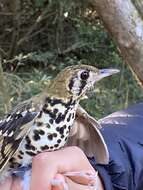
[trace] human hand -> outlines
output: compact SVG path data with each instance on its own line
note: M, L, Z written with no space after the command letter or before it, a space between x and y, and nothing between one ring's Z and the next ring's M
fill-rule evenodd
M87 190L86 182L88 184L89 179L85 177L86 178L80 178L77 176L74 177L75 181L70 179L70 178L63 176L65 175L60 174L56 174L55 178L54 179L54 183L56 179L56 183L53 184L52 189L53 190L64 190L68 189L71 190L69 189L80 190ZM0 185L0 190L23 190L21 184L20 180L16 179L8 178L5 182ZM82 184L78 184L81 183L79 182L84 183ZM78 183L74 182L77 181L78 181ZM85 184L84 186L83 184Z
M80 171L82 172L72 172L68 173L68 177L65 177L65 173L64 175L58 173L52 181L53 187L52 185L52 190L74 190L84 190L91 189L91 188L95 190L102 190L102 188L100 188L100 182L98 178L98 172L96 172L96 175L93 175L93 173L84 171ZM70 177L72 178L69 178Z
M0 190L22 190L21 180L18 178L16 178L8 177L5 181L0 184Z
M67 185L68 187L68 189L81 190L86 190L87 188L87 186L84 186L87 185L90 181L90 179L86 176L80 176L73 173L75 172L71 172L75 175L71 176L72 179L69 178L64 175L60 174L56 174L56 177L55 175L52 185L53 183L52 190L63 190L67 189ZM21 181L20 180L15 178L16 179L12 179L12 177L10 177L6 179L5 182L0 185L0 190L23 190L21 185ZM81 185L84 184L86 185ZM77 180L77 184L76 182ZM80 184L78 183L82 183Z
M76 189L80 190L82 188L83 190L86 188L87 190L87 185L91 180L90 178L86 177L82 178L78 176L71 176L65 177L65 173L69 172L82 171L89 171L94 174L95 174L95 170L93 169L83 151L77 147L66 147L68 148L61 149L57 151L51 152L42 153L36 156L33 160L32 178L31 183L31 189L29 190L39 190L39 186L41 190L57 190L53 188L63 188L63 184L59 184L57 187L51 185L51 181L56 178L60 176L60 179L67 182L69 189ZM99 181L99 185L102 187L98 190L102 189L101 190L103 189L103 187L100 180ZM39 176L40 169L41 171L40 175Z
M33 159L32 171L31 186L30 190L40 190L38 189L45 190L64 190L64 188L63 184L67 184L68 185L68 189L81 190L89 189L87 185L92 181L91 176L95 176L93 175L96 174L94 169L93 169L85 155L79 148L75 147L69 147L57 151L51 152L45 152L38 155ZM21 184L19 179L15 179L9 178L4 183L0 185L0 190L22 190ZM99 190L103 190L103 186L102 185L99 177L97 175L97 179L98 185ZM52 186L51 183L53 179L57 179L57 181L62 181L63 183ZM92 175L83 175L85 176L78 175L78 171L80 171L80 173L86 174L88 170L88 172ZM72 176L70 175L68 174L72 174Z

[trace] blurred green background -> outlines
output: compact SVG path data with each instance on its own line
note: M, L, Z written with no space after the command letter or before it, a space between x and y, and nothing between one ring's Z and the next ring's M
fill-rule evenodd
M2 19L0 21L0 53L1 57L0 74L0 115L1 117L11 109L15 104L32 96L40 92L47 84L49 80L57 74L60 70L69 65L82 64L87 64L94 65L99 68L119 68L121 72L118 74L105 79L98 83L94 92L90 93L88 100L82 100L81 104L84 106L87 111L97 118L105 117L108 114L126 107L137 102L141 102L143 98L143 91L136 81L128 67L124 65L122 59L119 55L119 52L111 37L106 31L102 24L101 20L92 6L87 0L78 1L74 0L5 0L1 0L0 7L0 14Z

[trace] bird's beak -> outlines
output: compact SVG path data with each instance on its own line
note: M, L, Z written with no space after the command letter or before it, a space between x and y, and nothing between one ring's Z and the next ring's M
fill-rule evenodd
M102 80L101 79L109 76L120 72L120 70L116 69L101 69L100 68L99 73L96 77L96 81Z

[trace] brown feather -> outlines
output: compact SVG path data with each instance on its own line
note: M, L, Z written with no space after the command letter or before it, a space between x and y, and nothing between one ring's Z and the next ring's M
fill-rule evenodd
M97 163L103 164L107 164L109 161L109 155L106 144L99 130L101 127L99 123L92 117L81 107L79 105L77 112L76 118L72 129L70 133L70 137L69 137L67 145L70 146L74 145L78 146L84 151L86 155L90 157L94 156L96 159Z

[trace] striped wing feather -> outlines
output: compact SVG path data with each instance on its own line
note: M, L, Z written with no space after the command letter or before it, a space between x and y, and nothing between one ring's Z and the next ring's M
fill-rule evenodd
M37 113L28 111L28 107L29 109L31 105L31 102L24 102L23 104L19 104L12 112L8 114L6 118L0 122L0 146L1 144L0 151L0 171L4 168L8 161L14 154L17 150L24 137L25 137L29 130L32 124L33 120L37 115Z

